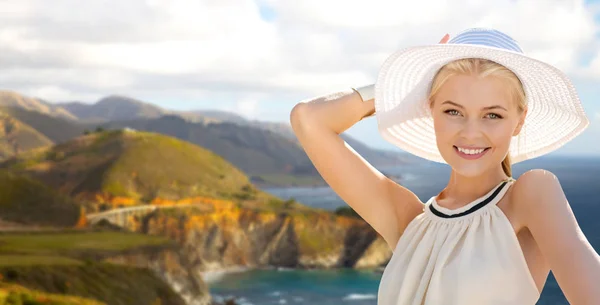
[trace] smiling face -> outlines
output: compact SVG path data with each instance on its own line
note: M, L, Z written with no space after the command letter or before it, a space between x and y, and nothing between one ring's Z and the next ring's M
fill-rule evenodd
M508 153L512 137L517 135L520 131L526 112L521 110L509 82L502 78L488 75L483 77L475 73L448 75L433 97L430 104L432 113L437 145L443 159L460 175L473 177L502 166L502 162Z

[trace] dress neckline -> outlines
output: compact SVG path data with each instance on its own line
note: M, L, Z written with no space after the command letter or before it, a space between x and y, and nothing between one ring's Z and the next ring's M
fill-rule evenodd
M512 177L503 180L499 183L486 194L459 208L453 209L446 208L441 206L437 203L436 198L439 194L431 197L429 207L430 211L435 215L442 218L456 218L474 213L476 211L491 203L495 204L501 199L508 188L507 185L515 181Z

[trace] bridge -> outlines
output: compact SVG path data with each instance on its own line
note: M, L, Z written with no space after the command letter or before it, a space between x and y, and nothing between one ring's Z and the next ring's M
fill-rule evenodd
M204 212L209 212L213 211L213 206L207 204L195 203L189 204L180 204L158 205L143 205L113 209L106 211L95 213L86 214L87 221L92 225L104 220L121 227L126 227L129 217L135 216L142 217L151 213L158 209L188 208L193 207L198 208Z

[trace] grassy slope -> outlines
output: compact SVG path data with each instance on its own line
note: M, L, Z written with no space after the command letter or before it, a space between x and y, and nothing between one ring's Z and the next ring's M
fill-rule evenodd
M90 299L60 294L55 294L44 292L37 290L29 289L21 285L0 282L0 304L17 304L40 305L44 304L49 305L107 305L105 303Z
M130 136L124 144L123 152L105 173L104 190L116 195L132 197L138 196L149 199L156 197L167 198L175 198L199 196L226 196L233 190L240 189L249 182L246 176L240 171L217 155L190 143L165 136L154 134L137 132Z
M273 203L278 199L255 188L241 171L215 153L193 144L163 135L144 132L110 131L83 136L50 148L33 151L2 163L0 167L32 176L67 194L71 195L82 202L98 201L98 195L110 197L130 198L137 204L148 203L157 198L167 200L179 200L184 198L203 197L259 203Z
M122 232L65 231L61 232L47 233L40 232L20 233L0 233L0 278L5 282L0 284L0 301L12 291L23 291L16 284L40 291L25 290L19 297L13 292L13 297L26 298L44 296L57 299L61 302L50 304L96 304L83 299L75 299L64 294L99 300L107 304L153 304L158 298L162 299L162 304L183 304L182 299L148 269L94 262L92 258L99 253L117 253L142 247L172 247L173 242L163 237ZM40 292L63 294L63 296L52 296Z
M249 175L276 174L297 175L314 175L316 171L307 156L299 145L284 137L273 132L253 127L236 125L231 123L210 124L190 123L176 116L167 116L155 119L140 119L136 120L106 123L102 125L108 129L129 127L139 130L162 133L174 137L199 145L216 153L242 170Z
M72 226L77 223L80 211L79 206L75 204L73 200L64 195L60 194L54 190L40 182L25 176L12 173L5 171L0 171L0 217L5 220L18 222L26 224L32 224L46 226Z
M29 261L35 264L35 259L29 259L26 257L46 257L46 259L61 258L59 262L67 264L77 264L81 263L80 259L86 259L88 254L111 251L116 252L146 246L173 245L171 241L164 237L122 232L106 231L88 231L65 230L52 233L45 232L9 233L0 233L0 266L29 265ZM5 262L5 257L13 257L18 254L23 261L14 261L9 264Z
M56 294L64 294L99 300L107 304L116 305L145 304L185 304L181 297L149 269L107 264L90 264L83 266L46 266L25 267L23 266L3 268L0 271L4 276L10 278L11 282L34 289ZM15 278L9 277L16 274Z

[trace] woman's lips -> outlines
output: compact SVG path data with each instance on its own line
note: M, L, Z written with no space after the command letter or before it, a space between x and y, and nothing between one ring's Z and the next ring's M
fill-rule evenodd
M455 152L461 157L468 160L473 160L478 159L485 155L489 150L490 149L489 147L484 149L481 153L477 154L466 154L458 150L459 149L455 146L453 146Z

